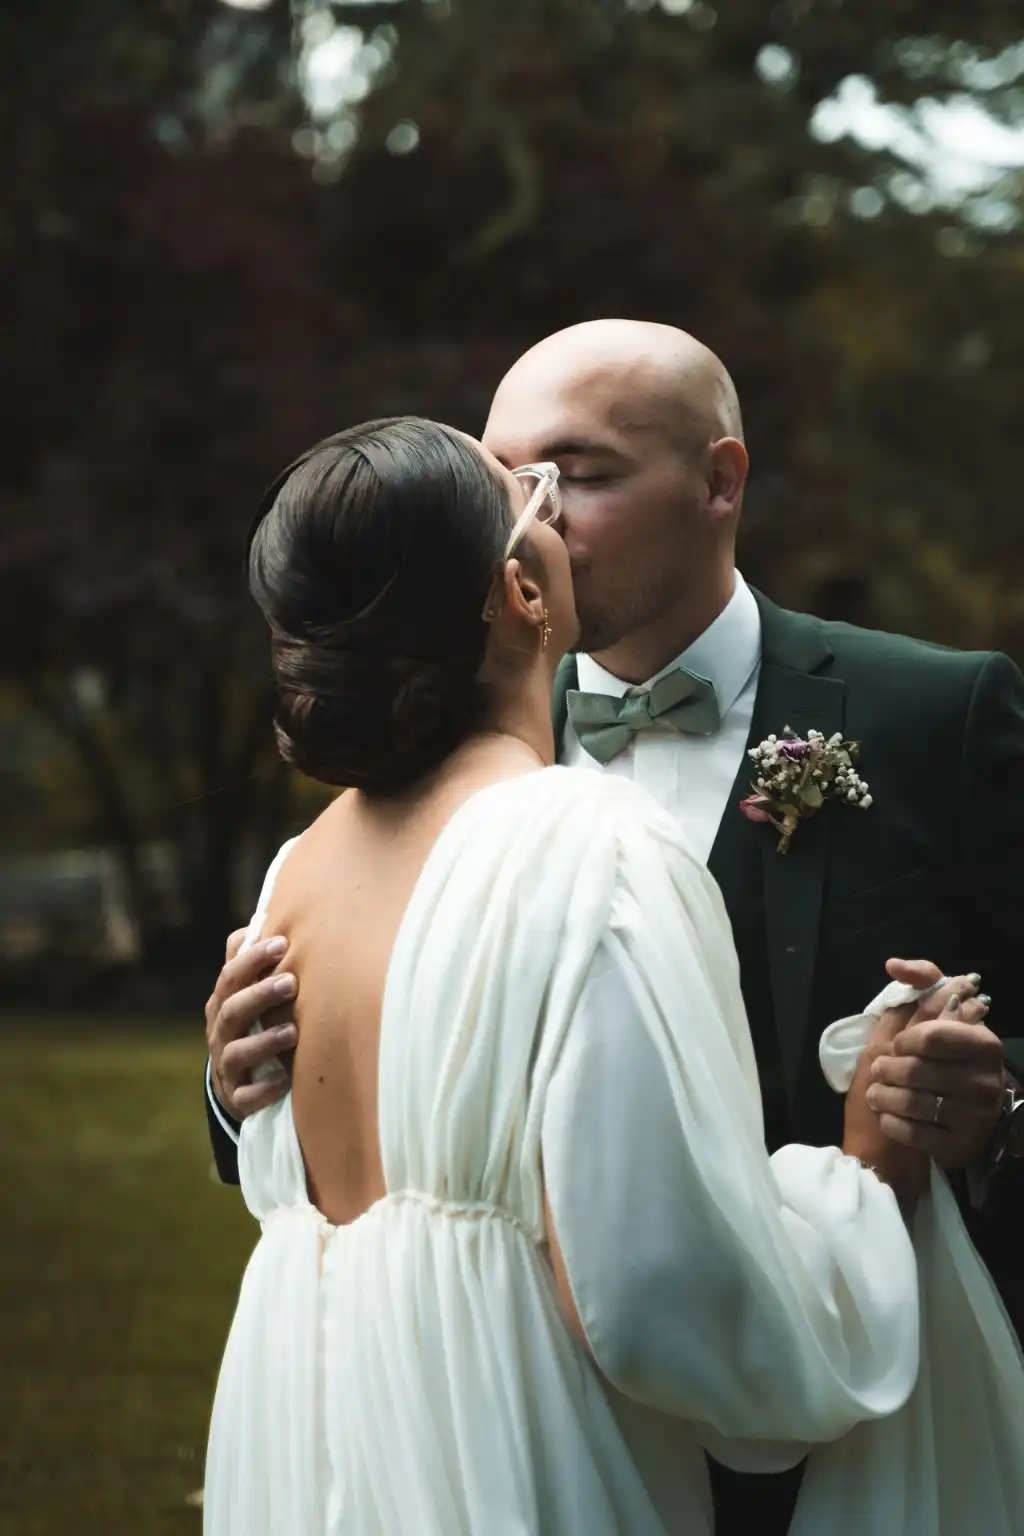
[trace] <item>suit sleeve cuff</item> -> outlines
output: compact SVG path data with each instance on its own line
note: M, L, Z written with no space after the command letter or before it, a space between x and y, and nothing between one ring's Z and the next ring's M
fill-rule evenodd
M967 1191L971 1207L976 1211L981 1211L986 1205L994 1179L998 1174L1005 1160L1005 1126L1001 1122L994 1133L987 1150L980 1159L965 1169ZM1019 1067L1006 1062L1003 1079L1008 1087L1020 1093Z
M965 1170L965 1181L970 1207L977 1212L982 1211L987 1203L992 1181L993 1169L986 1163L982 1161L969 1165Z
M240 1140L240 1124L227 1114L216 1095L212 1079L212 1066L208 1058L206 1073L206 1091L210 1106L219 1124L234 1144L238 1147Z

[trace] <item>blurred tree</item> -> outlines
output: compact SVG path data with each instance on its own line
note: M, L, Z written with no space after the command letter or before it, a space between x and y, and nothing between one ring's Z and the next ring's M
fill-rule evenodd
M959 644L1022 648L1021 552L1012 487L1024 472L1019 397L1024 331L1015 297L1021 264L1021 173L949 198L894 152L811 131L829 94L866 75L889 102L967 101L1008 122L1024 122L1024 48L1013 4L853 6L834 0L644 4L407 4L400 12L397 63L361 110L362 136L335 203L351 291L398 335L440 325L448 335L493 333L497 315L519 345L572 320L616 312L654 317L692 329L727 358L741 391L754 460L744 564L780 597L861 619ZM416 152L385 158L398 125L416 124ZM425 277L409 278L411 249Z
M294 452L343 421L414 409L479 430L500 372L539 335L581 318L618 312L679 323L717 348L738 378L754 461L743 567L778 597L957 644L999 644L1024 655L1023 585L1014 491L1024 469L1018 398L1024 335L1019 303L1021 186L1010 176L953 200L889 148L865 148L829 129L820 104L863 76L886 102L972 101L1007 123L1024 116L1018 8L1007 0L894 0L884 8L823 0L661 0L398 0L376 3L83 0L75 9L42 0L0 15L0 540L2 673L75 755L91 809L85 833L118 849L147 964L207 979L227 929L246 910L248 857L264 858L295 813L294 786L271 750L265 643L238 565L244 530L261 484ZM156 842L166 851L160 879L145 849Z
M134 7L99 5L74 13L44 5L33 19L5 12L3 57L13 79L2 95L14 145L3 210L4 431L0 561L10 593L2 615L5 667L32 708L75 754L93 811L84 833L117 849L144 961L180 978L184 956L205 976L241 910L246 850L268 854L287 814L286 778L269 745L267 683L259 627L246 605L239 561L242 533L260 477L307 426L293 423L279 355L269 393L258 382L278 313L301 354L302 334L315 328L303 236L304 181L282 155L267 157L242 144L231 158L204 149L178 155L160 134L162 102L196 90L195 56L210 27L210 6L157 6L143 21ZM233 189L247 174L253 182L249 213L235 208ZM252 321L265 308L269 317L262 342ZM163 862L146 855L152 843L164 852Z

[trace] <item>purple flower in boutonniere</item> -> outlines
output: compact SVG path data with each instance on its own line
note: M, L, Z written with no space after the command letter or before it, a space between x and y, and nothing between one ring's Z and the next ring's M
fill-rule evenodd
M869 809L873 802L867 782L860 778L853 765L860 748L857 742L844 741L838 732L829 739L813 729L802 739L787 726L781 737L772 735L748 753L757 770L752 794L739 803L742 814L752 822L772 824L780 835L777 851L786 855L799 821L815 816L827 799L844 802L861 809Z

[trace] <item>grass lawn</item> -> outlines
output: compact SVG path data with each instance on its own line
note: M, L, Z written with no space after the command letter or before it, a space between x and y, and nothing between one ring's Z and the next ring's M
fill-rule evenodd
M80 1021L0 1022L0 1532L5 1536L198 1536L202 1514L189 1498L201 1487L206 1429L216 1373L245 1261L259 1232L237 1192L215 1183L200 1093L204 1051L200 1022L188 1028L156 1023L117 1030Z

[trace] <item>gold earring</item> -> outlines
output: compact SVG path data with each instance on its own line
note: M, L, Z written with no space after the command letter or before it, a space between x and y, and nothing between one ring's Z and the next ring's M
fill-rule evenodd
M543 613L542 644L542 651L546 651L551 637L552 631L548 619L548 611L544 608Z

